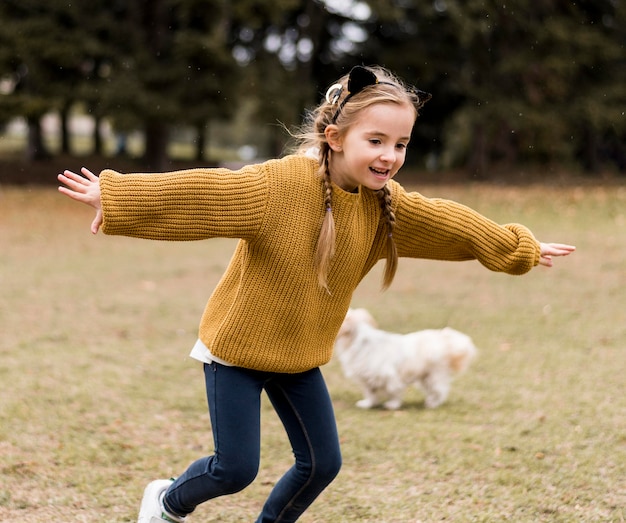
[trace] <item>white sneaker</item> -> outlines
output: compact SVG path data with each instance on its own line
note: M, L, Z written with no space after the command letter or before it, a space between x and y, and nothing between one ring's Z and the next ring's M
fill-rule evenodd
M187 517L179 517L171 514L166 511L163 505L163 498L166 491L173 482L173 479L156 480L149 483L145 489L139 514L138 523L184 523Z

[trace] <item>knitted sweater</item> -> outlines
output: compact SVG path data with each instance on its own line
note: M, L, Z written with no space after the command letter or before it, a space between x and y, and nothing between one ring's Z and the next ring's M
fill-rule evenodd
M256 370L291 373L301 372L327 363L331 357L335 337L350 304L353 291L374 265L385 256L386 228L376 194L363 187L354 194L333 185L333 214L336 225L336 249L328 275L329 292L319 286L314 265L314 253L324 213L323 184L317 173L317 160L303 156L289 156L233 171L222 169L194 169L161 174L120 174L111 170L102 171L100 178L104 233L158 240L199 240L217 237L240 238L228 268L210 297L200 322L199 338L215 356L235 365ZM476 259L490 270L516 274L525 273L538 263L540 247L530 231L521 225L512 224L501 226L460 204L447 200L426 198L418 193L406 191L392 180L389 184L396 220L394 234L399 256L455 261Z

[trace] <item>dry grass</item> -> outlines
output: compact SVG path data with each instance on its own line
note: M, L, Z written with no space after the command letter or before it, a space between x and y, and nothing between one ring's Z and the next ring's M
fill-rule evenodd
M354 407L360 391L343 377L335 360L324 368L334 401L344 451L344 468L336 481L301 520L306 522L623 522L626 503L625 295L626 275L626 191L625 187L521 188L470 185L422 188L423 193L455 198L502 222L519 221L530 226L541 240L576 243L579 251L550 270L539 268L521 278L490 273L474 263L455 264L408 260L401 263L399 276L390 291L380 294L378 267L356 292L355 305L368 307L385 329L402 331L450 325L471 335L480 349L479 359L454 385L448 402L435 411L424 410L419 392L411 392L401 412L361 411ZM187 357L204 303L229 259L234 243L226 240L181 244L89 235L90 211L59 196L53 188L0 188L0 521L134 522L143 487L151 478L179 474L189 462L213 449L200 368ZM290 450L279 422L268 404L264 403L262 465L258 480L245 492L200 506L193 521L252 522L271 486L290 462Z

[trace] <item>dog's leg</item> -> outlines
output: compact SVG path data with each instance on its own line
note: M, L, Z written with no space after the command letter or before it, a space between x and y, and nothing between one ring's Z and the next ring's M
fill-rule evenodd
M357 402L356 406L363 409L369 409L380 405L380 401L379 396L376 390L367 387L363 385L362 387L363 391L365 397Z
M404 393L406 388L405 385L398 382L388 382L385 392L386 395L389 399L383 404L386 409L391 410L395 410L399 409L402 405Z
M392 398L384 403L384 407L388 410L395 410L399 409L402 405L402 399L400 398Z
M438 407L447 399L449 393L451 380L449 375L444 372L434 372L425 377L422 382L422 386L425 393L425 407L431 409Z

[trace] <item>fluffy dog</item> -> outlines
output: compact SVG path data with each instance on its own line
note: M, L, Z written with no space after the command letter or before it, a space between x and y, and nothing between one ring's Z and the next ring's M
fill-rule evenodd
M361 385L365 397L356 403L358 407L366 409L381 405L388 409L401 408L404 392L409 385L420 386L425 394L425 407L436 408L447 399L452 379L466 370L477 351L470 337L451 328L423 330L407 334L391 333L378 329L372 316L364 309L349 309L335 341L335 349L345 375Z

